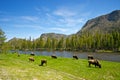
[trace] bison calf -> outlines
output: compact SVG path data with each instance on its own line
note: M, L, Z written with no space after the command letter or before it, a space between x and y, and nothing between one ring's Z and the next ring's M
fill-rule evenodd
M34 62L34 58L33 57L29 57L29 61Z
M73 59L77 59L78 61L78 57L77 56L73 56Z
M43 66L45 63L47 66L47 60L46 59L42 59L41 62L42 63L38 66Z
M94 64L96 68L97 65L100 69L101 67L101 65L97 59L90 59L92 60L88 60L89 66L90 67L91 63L93 66Z

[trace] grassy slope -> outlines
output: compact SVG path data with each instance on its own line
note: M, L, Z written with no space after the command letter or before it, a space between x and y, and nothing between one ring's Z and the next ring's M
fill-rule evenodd
M120 78L120 63L118 62L112 62L104 61L100 61L102 65L102 68L95 68L93 65L90 69L88 66L88 64L87 60L84 59L74 60L70 58L64 58L58 57L58 59L51 59L51 57L47 56L35 56L35 62L29 62L28 59L29 55L25 55L23 54L19 57L18 58L16 54L0 54L0 80L119 80ZM44 58L45 60L46 58L48 62L47 66L37 66L40 64L40 60Z

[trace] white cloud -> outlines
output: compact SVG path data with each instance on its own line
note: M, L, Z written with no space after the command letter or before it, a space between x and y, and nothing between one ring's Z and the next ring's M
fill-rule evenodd
M71 17L76 15L77 13L70 10L66 8L61 8L56 10L52 13L55 15L63 17Z
M24 20L35 22L39 20L39 18L35 16L22 16L20 17Z
M66 18L65 21L67 26L73 27L71 26L75 27L73 26L78 26L80 24L84 22L84 21L81 17L80 19L78 18L79 19L75 18Z
M65 28L54 27L56 28L51 28L51 30L60 31L61 32L65 32L69 30Z
M85 14L86 15L81 15L85 13L78 14L80 13L79 11L67 8L60 7L56 9L53 10L53 11L47 8L44 8L44 11L43 8L40 8L36 7L36 9L35 7L36 11L39 11L37 12L41 14L38 16L14 16L10 17L10 21L11 19L14 23L14 25L10 25L17 28L25 29L23 28L25 28L29 30L30 29L37 31L35 32L39 31L39 33L52 32L62 33L66 34L70 34L74 33L80 29L81 26L82 28L81 24L85 23L85 20L83 16L87 15ZM5 18L3 20L6 21L9 19ZM3 19L0 19L1 22L2 20Z
M84 20L83 18L78 16L79 15L75 15L71 17L72 16L67 17L63 17L62 15L62 17L54 15L55 14L50 13L46 13L46 18L44 22L45 23L49 26L49 25L52 26L65 27L72 27L79 26L79 24L83 24L85 22L85 18ZM75 16L75 17L74 18L74 16ZM77 16L79 17L76 17Z
M86 14L86 12L81 12L81 8L84 8L80 6L71 6L73 7L69 6L60 6L55 9L51 10L48 8L44 7L40 8L36 8L36 10L39 12L37 13L42 12L45 14L41 16L41 15L38 16L42 18L40 19L42 20L38 21L43 23L39 23L45 26L51 27L52 26L68 28L72 28L77 26L78 28L78 26L82 27L81 24L84 24L86 22L85 15L86 17L88 14L87 12L87 15ZM62 32L62 29L58 28L55 29L57 30L61 30Z
M54 27L49 29L51 33L51 30L53 32L60 33L68 35L75 33L79 31L79 27L75 26L77 27L68 28L64 27Z
M85 20L83 16L83 13L80 13L80 11L76 9L67 7L59 7L59 8L53 11L53 13L51 13L51 16L55 16L57 19L54 20L56 21L52 20L53 21L57 23L57 25L61 26L70 27L80 26L78 25L81 24L85 23ZM49 15L50 15L50 14L49 13Z

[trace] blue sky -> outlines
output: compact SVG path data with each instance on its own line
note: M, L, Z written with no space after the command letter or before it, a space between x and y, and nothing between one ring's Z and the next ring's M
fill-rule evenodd
M96 17L102 15L112 12L114 10L120 10L120 0L0 0L0 28L4 31L7 38L7 40L8 40L14 37L21 38L29 38L30 36L35 39L39 37L42 33L52 33L50 32L58 33L67 34L65 35L73 34L80 30L82 27L86 22L88 20Z

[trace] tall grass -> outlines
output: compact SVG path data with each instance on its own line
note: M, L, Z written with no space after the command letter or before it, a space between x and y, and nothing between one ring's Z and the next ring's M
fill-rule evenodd
M28 57L30 57L29 55L21 54L19 58L17 55L18 54L0 54L0 80L119 80L120 78L120 63L118 62L100 61L101 65L102 63L102 67L101 69L97 67L96 69L94 66L88 67L88 63L87 59L83 59L75 60L71 58L68 58L58 57L58 59L53 59L49 56L34 56L35 60L34 62L29 62ZM47 59L47 66L39 66L41 58L42 59Z

